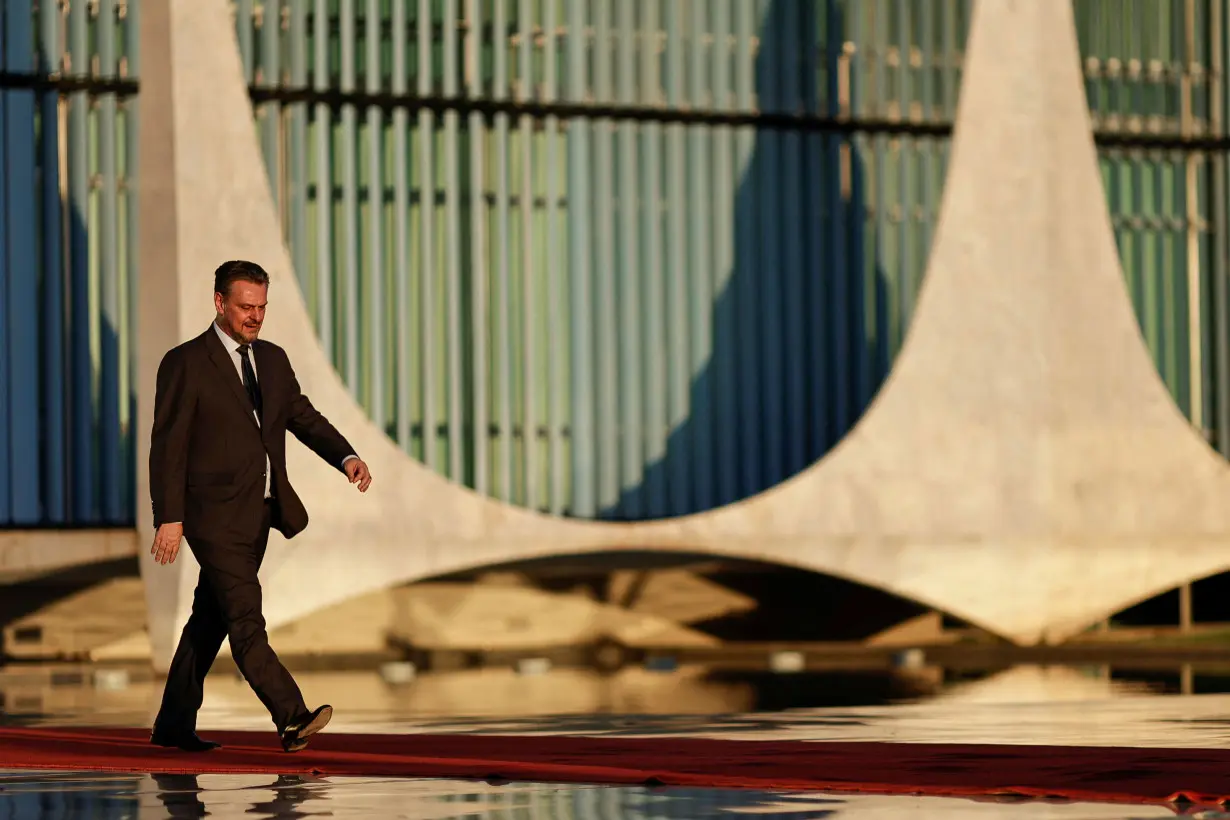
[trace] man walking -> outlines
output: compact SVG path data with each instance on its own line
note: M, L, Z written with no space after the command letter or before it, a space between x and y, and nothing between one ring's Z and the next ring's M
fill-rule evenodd
M196 717L202 703L204 679L226 637L239 670L270 713L286 752L300 751L328 723L333 709L327 704L309 712L298 686L268 643L258 574L272 526L289 539L305 528L309 518L286 473L286 434L287 430L366 493L372 479L366 466L346 440L303 395L284 349L258 338L266 310L269 276L257 263L230 260L215 270L215 320L203 334L168 351L158 369L150 454L150 485L156 534L151 552L163 566L174 561L184 536L201 568L191 612L171 664L151 738L155 745L203 752L219 746L196 735Z

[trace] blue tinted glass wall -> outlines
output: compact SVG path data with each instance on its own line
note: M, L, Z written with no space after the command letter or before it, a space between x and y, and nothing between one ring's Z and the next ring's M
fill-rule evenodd
M0 135L0 339L0 394L0 527L51 525L130 525L134 519L133 288L134 209L130 196L135 147L136 0L98 0L94 3L7 0L0 21Z

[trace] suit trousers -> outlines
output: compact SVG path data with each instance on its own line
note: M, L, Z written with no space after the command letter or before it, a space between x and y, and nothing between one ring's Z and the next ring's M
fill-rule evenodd
M258 537L254 543L236 543L189 541L190 547L201 568L190 617L185 626L169 670L156 726L163 731L195 731L197 713L203 703L203 683L225 638L229 638L232 655L239 670L269 712L279 732L307 710L301 691L270 645L262 610L262 593L258 574L266 549L276 502L267 501Z

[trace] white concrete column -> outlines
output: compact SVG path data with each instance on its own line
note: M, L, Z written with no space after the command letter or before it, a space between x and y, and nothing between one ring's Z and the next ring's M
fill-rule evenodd
M371 465L376 483L365 497L296 442L288 443L288 473L312 516L308 530L289 543L274 537L262 576L270 629L357 595L439 573L517 559L600 550L672 549L752 558L825 572L902 595L1024 643L1063 639L1119 609L1191 579L1230 567L1230 470L1180 415L1151 362L1124 285L1093 144L1070 0L980 0L976 6L941 217L915 317L893 372L856 430L819 464L757 497L700 515L641 524L603 524L555 519L486 499L431 472L395 446L354 402L321 349L293 274L260 152L226 0L168 0L143 10L140 411L142 541L151 539L145 467L155 368L166 348L205 329L211 316L211 271L224 258L250 258L267 267L273 280L265 336L287 348L304 389ZM144 565L156 667L165 667L191 597L192 560L186 553L174 570Z
M166 671L190 601L193 560L185 546L181 559L171 567L156 566L149 553L153 538L148 462L157 370L163 354L183 339L185 330L180 323L179 244L174 106L172 3L159 0L142 6L139 35L143 69L139 100L138 133L140 165L137 170L138 260L140 283L137 310L137 458L136 520L140 566L145 583L148 629L156 671Z

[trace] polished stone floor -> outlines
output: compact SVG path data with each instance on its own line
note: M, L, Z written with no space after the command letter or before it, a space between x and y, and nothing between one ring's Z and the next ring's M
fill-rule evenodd
M369 818L545 820L643 820L760 817L782 820L833 818L860 820L876 818L1043 820L1115 820L1174 817L1166 808L1085 804L983 802L944 798L848 796L742 790L663 789L537 784L493 785L462 781L371 778L313 778L260 775L137 775L74 773L0 772L0 818L95 818L113 820L124 818L299 818L308 817ZM1203 813L1207 820L1230 815Z
M762 696L700 670L631 670L612 676L564 669L535 674L496 669L404 678L368 672L306 674L298 677L310 702L331 702L337 710L331 729L370 732L450 732L675 735L812 740L870 740L1211 747L1230 746L1230 694L1172 695L1136 681L1117 679L1101 669L1022 667L936 688L934 694L904 702L884 702L873 696L842 705L755 709ZM0 772L0 819L187 817L240 818L361 817L619 820L722 817L813 818L1048 818L1080 820L1168 817L1175 812L1155 807L1036 802L1015 803L934 798L826 795L724 790L626 788L371 778L313 778L269 776ZM12 667L0 671L0 723L33 725L147 725L157 704L159 684L113 670ZM201 729L266 728L268 720L244 683L229 674L209 679ZM1201 819L1230 818L1230 813L1202 812ZM803 692L795 702L815 701Z

